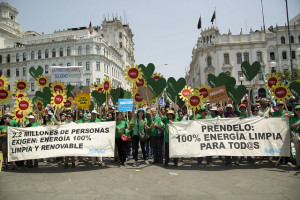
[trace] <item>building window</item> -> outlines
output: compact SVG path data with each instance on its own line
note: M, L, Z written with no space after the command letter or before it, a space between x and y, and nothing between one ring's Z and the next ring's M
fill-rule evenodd
M207 59L207 65L208 67L212 66L212 63L210 55Z
M10 85L8 85L8 90L10 90Z
M19 77L19 68L16 68L16 77Z
M67 66L71 66L71 63L67 63Z
M6 75L8 77L10 77L10 69L8 69Z
M34 83L31 83L31 91L34 91Z
M283 60L287 59L287 55L286 51L283 51L282 54L282 58Z
M238 53L236 54L237 58L237 64L241 64L242 62L242 54L240 53Z
M78 48L78 55L82 55L82 47L80 45Z
M122 32L119 32L119 38L122 38Z
M67 56L71 56L71 48L69 46L67 49Z
M49 66L47 65L45 65L45 74L48 74L49 72Z
M7 57L7 63L10 63L10 54L8 54Z
M100 83L100 78L96 78L96 81L99 85Z
M294 37L292 35L290 38L291 43L294 43Z
M292 51L292 57L291 55L292 59L295 59L296 58L295 51Z
M226 75L230 76L231 73L228 71L225 72Z
M0 63L2 63L2 55L0 55Z
M63 66L63 63L58 64L61 66Z
M258 76L259 80L263 80L262 74L262 70L261 72L260 70Z
M257 60L258 62L262 62L262 52L258 52L256 53L257 55Z
M19 53L17 53L16 56L16 62L19 62Z
M0 70L0 76L2 76L2 70Z
M120 47L121 49L122 47L122 42L119 43Z
M49 58L49 52L47 48L45 51L45 58Z
M225 53L227 54L224 54L224 64L229 64L229 54Z
M244 53L244 61L248 61L249 63L249 53Z
M90 61L86 62L86 71L89 71L90 69L90 62L88 62Z
M88 77L86 80L86 86L89 86L90 84L90 79Z
M270 52L270 60L275 60L275 53L274 52Z
M100 71L100 62L96 62L96 70L99 71Z
M285 37L282 36L281 39L281 44L285 44Z
M31 60L35 59L35 55L34 51L31 51Z
M100 54L100 49L98 44L96 47L96 53L99 54Z
M52 57L56 57L56 51L54 47L52 50Z
M60 48L60 57L63 57L63 48Z
M78 62L78 66L82 66L82 62Z
M38 59L41 59L41 50L39 50L38 53Z
M104 72L107 73L106 64L104 64Z
M89 55L90 53L90 46L88 44L86 47L86 55Z
M23 68L23 76L26 76L26 68Z

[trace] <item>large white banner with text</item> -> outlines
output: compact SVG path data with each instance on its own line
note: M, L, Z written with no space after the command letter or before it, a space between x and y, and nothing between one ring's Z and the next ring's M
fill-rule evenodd
M170 157L192 157L213 156L217 155L222 156L290 156L290 135L289 120L287 117L281 118L257 118L248 118L244 119L234 118L229 119L221 118L207 119L192 121L170 123L169 132L170 130L169 139Z
M8 132L8 157L9 161L13 161L33 159L53 157L71 156L108 157L114 157L115 139L115 122L100 122L98 123L94 123L70 124L58 126L49 126L43 127L43 126L27 128L19 128L9 127Z
M50 70L51 72L51 82L60 81L64 83L79 83L83 81L83 67L81 66L51 66Z

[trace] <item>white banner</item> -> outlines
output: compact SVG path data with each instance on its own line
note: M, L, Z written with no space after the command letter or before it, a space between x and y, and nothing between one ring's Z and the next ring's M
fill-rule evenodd
M51 82L58 81L60 81L66 83L78 83L83 81L83 67L81 66L51 66L50 69L51 78Z
M235 118L228 119L224 118L216 118L212 119L207 119L192 121L170 123L169 132L170 130L169 139L170 157L187 157L220 156L290 156L290 137L289 118L247 118L243 119Z
M13 161L33 159L53 157L72 156L104 157L114 157L115 139L115 122L101 122L97 123L70 124L58 126L52 126L42 127L44 126L25 128L20 128L8 127L8 157L9 161Z

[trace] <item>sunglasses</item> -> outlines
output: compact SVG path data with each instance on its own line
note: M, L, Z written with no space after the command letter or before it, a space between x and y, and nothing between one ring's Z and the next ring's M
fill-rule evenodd
M300 111L300 109L295 109L295 111Z

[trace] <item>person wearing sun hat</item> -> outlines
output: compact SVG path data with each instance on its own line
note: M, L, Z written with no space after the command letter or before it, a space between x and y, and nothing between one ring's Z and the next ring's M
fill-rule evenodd
M298 135L296 134L300 134L300 105L296 105L294 108L294 113L295 115L290 118L290 122L292 134L294 137ZM297 141L293 139L296 151L296 163L295 170L299 170L300 168L300 142L299 140ZM298 136L299 138L299 135Z
M249 116L248 117L248 112L246 112L246 105L245 104L241 104L239 107L240 119L244 118L248 118Z
M164 138L165 142L165 158L164 167L168 167L169 161L169 124L175 122L177 122L174 110L170 109L169 109L166 115L167 116L163 116L159 109L159 114L162 120L165 125L165 134ZM174 166L177 167L178 165L178 158L173 158ZM175 110L176 112L176 107Z

